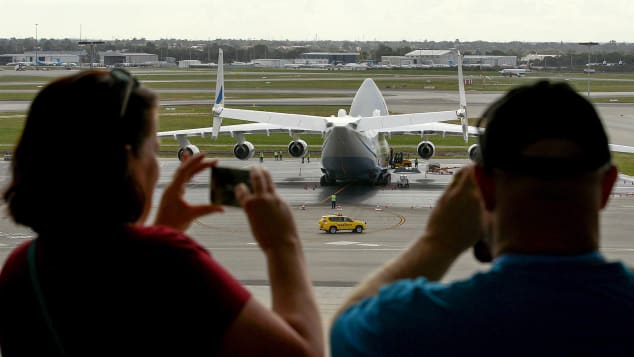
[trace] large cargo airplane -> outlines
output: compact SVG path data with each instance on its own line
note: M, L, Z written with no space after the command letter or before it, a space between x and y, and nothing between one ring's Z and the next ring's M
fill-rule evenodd
M360 182L379 185L389 185L392 177L388 171L389 149L386 138L393 134L409 134L420 135L421 139L416 148L417 153L424 161L429 159L435 154L435 146L431 141L425 140L425 135L432 133L446 133L462 135L466 143L469 134L477 134L476 128L467 125L466 99L462 71L462 60L457 49L459 93L459 109L447 111L390 115L385 101L380 91L372 79L365 79L354 97L349 111L340 108L336 116L328 117L236 109L224 107L224 86L223 53L221 49L219 54L216 84L216 95L213 107L212 127L160 132L159 137L174 137L179 143L178 158L182 160L184 156L199 153L199 148L189 142L188 136L204 136L209 134L214 141L220 134L228 134L237 139L233 152L235 157L242 160L247 160L253 157L256 150L254 145L245 139L245 134L264 133L287 133L292 139L288 145L288 152L292 157L301 158L308 152L308 144L300 138L300 134L320 134L323 138L321 161L323 175L320 180L322 186L332 185L338 182ZM255 123L221 126L222 118L229 118L250 121ZM471 145L467 153L471 158L475 153L477 145ZM460 120L461 124L450 124L441 122L456 119Z

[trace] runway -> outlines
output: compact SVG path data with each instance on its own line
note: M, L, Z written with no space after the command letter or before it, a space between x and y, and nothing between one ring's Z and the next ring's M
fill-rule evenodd
M404 250L423 230L429 214L437 199L451 179L453 175L409 174L411 187L407 189L372 187L347 186L319 187L320 165L317 159L303 165L297 158L280 161L265 159L263 165L271 171L281 196L291 205L302 241L310 272L326 327L332 315L351 288L369 273ZM251 236L246 217L240 208L227 208L225 213L206 216L193 223L187 233L212 253L214 257L253 292L257 298L268 304L270 298L264 258ZM602 251L609 259L621 259L634 267L634 241L631 234L634 229L634 221L630 220L634 212L634 185L630 182L620 181L615 191L615 195L602 215L601 230L603 238ZM368 229L362 234L342 232L332 235L318 230L318 221L321 215L334 213L327 199L335 191L344 214L367 221ZM0 265L12 249L23 241L33 238L33 232L13 224L3 215L0 219ZM467 251L451 268L444 280L451 281L467 277L477 271L488 269L488 265L477 262ZM186 190L186 198L193 203L208 201L208 174L202 174L195 177ZM161 172L152 210L157 207L163 188L169 181L179 162L174 159L160 159ZM260 164L258 160L242 161L221 158L220 165L243 167ZM4 187L9 177L9 162L0 162L0 182ZM465 160L435 160L446 166L457 166L465 164Z

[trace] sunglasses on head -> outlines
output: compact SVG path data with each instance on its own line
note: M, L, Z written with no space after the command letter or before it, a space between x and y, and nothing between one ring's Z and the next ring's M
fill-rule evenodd
M123 98L121 103L120 114L120 118L124 117L126 113L129 100L133 89L139 86L138 80L127 71L119 68L115 68L110 71L111 77L117 82L125 84L125 89Z

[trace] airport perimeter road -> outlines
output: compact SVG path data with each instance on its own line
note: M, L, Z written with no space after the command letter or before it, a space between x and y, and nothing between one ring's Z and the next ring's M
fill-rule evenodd
M263 165L271 170L281 196L290 203L298 227L325 325L353 285L369 273L404 250L422 232L432 207L453 175L409 174L411 188L403 189L345 185L319 188L320 166L318 159L302 165L298 159L275 160L266 158ZM261 300L268 304L270 298L264 257L253 240L244 212L237 208L227 208L225 213L206 216L194 222L187 233L211 252L216 259L241 281ZM634 184L619 181L615 196L602 216L602 251L609 259L622 259L634 267L634 240L631 233L634 229L634 222L631 218L634 212ZM331 234L319 231L318 221L322 215L341 212L354 218L367 221L368 230L361 234L342 232ZM0 215L0 265L14 247L33 236L29 229L13 225L4 215ZM455 263L444 280L449 281L463 278L489 267L477 262L468 251ZM195 177L185 195L192 202L206 202L209 192L208 185L209 175L205 173ZM160 159L161 174L155 196L153 210L157 208L160 195L179 163L174 159ZM258 160L242 161L222 158L220 165L243 167L260 164ZM9 162L0 162L0 183L4 186L8 178ZM341 211L331 210L328 198L333 191L337 193L338 202L342 207ZM458 166L464 164L465 160L436 161L446 166Z

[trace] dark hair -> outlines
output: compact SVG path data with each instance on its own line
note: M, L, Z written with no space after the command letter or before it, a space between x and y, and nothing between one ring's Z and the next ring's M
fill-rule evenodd
M157 104L157 96L150 91L136 85L131 90L123 116L121 110L128 87L127 82L117 78L108 71L90 70L56 80L41 90L32 103L12 161L12 180L3 196L8 205L8 211L16 223L27 226L40 233L70 226L86 226L103 225L112 227L136 221L142 212L146 198L135 180L129 175L126 146L131 147L133 154L137 155L140 146L151 130L151 111ZM65 148L60 152L50 152L54 148ZM103 229L108 228L96 226L92 229Z
M479 137L479 151L478 164L489 172L495 168L508 172L531 176L545 175L549 177L574 176L583 172L591 172L611 162L611 158L607 135L600 119L592 104L579 94L565 82L552 83L547 81L540 81L534 84L521 86L512 90L489 106L478 123L479 128L485 121L486 128ZM551 140L569 143L575 147L575 153L555 153L544 155L527 154L526 150L531 144Z

